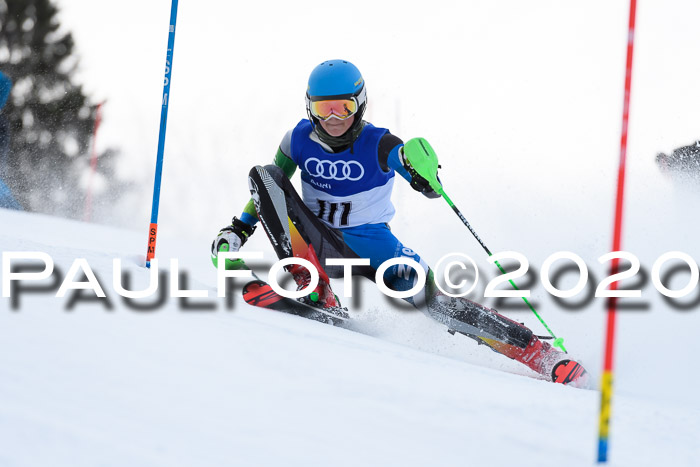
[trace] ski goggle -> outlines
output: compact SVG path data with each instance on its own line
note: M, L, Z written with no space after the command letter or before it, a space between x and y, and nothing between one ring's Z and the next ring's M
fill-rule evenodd
M356 113L359 106L356 98L353 97L349 99L326 100L312 101L310 103L310 111L312 115L320 120L325 121L334 117L340 120L344 120L350 117Z

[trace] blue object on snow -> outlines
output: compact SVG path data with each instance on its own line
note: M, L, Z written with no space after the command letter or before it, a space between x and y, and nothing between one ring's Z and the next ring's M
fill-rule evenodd
M9 124L5 116L0 114L0 174L4 173L7 163L7 157L9 149L9 142L10 135ZM7 186L0 176L0 208L5 208L19 210L23 210L22 206L18 203ZM8 99L12 86L12 82L5 74L0 71L0 109L1 111Z
M2 109L7 101L12 87L12 82L5 74L0 71L0 109Z
M0 181L0 208L12 209L17 210L23 210L22 206L16 201L8 187L4 183L1 179Z

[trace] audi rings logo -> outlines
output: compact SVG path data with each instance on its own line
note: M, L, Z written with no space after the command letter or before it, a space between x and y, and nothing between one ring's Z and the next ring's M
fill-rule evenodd
M360 180L364 175L364 169L362 165L356 161L336 161L320 160L316 158L309 158L305 164L305 168L311 177L318 177L329 180L344 181L342 180L356 181Z

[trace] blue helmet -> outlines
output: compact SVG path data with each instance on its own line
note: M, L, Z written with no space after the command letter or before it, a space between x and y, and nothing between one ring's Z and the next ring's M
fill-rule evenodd
M359 135L363 127L362 118L366 108L366 93L364 80L358 68L347 60L327 60L316 66L309 77L306 95L306 104L307 114L315 131L321 140L332 147L336 147L351 144ZM331 137L319 124L318 119L311 114L310 104L312 100L346 99L353 97L357 100L358 107L353 124L347 132L339 137Z

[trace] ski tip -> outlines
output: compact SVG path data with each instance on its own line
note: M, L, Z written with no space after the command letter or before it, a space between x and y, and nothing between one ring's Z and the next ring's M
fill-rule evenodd
M552 380L553 382L580 388L584 388L588 387L588 373L582 365L575 361L566 359L557 363L552 370Z
M270 307L278 302L282 301L283 297L277 294L268 284L263 281L257 280L253 280L244 286L242 291L244 300L251 305L263 307Z

